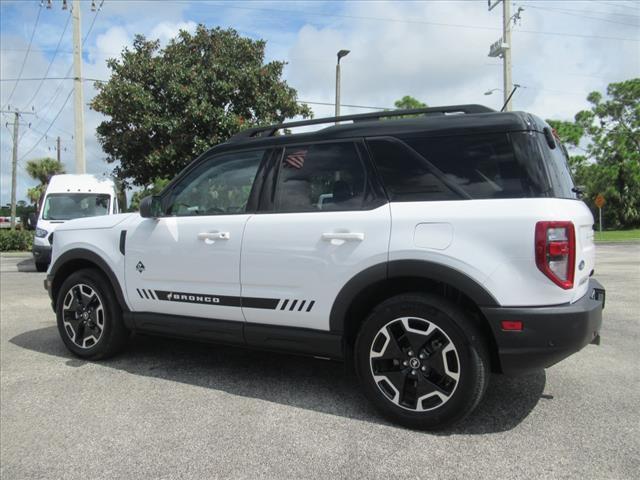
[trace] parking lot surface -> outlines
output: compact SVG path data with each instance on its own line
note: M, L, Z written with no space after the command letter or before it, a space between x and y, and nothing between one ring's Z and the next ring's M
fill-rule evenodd
M379 416L361 395L355 378L340 364L315 359L141 336L133 337L127 350L112 360L96 363L76 359L63 347L43 284L44 274L37 274L28 255L1 255L0 364L0 474L2 480L32 478L94 479L171 478L492 478L531 478L632 479L640 475L640 244L599 245L596 276L608 289L601 346L590 346L550 369L521 377L493 376L486 397L472 416L451 430L435 434L407 430L388 423Z

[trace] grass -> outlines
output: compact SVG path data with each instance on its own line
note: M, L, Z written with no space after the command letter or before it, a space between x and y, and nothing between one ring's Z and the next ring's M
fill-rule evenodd
M631 230L611 231L595 232L595 242L623 242L636 241L640 242L640 229L633 229Z

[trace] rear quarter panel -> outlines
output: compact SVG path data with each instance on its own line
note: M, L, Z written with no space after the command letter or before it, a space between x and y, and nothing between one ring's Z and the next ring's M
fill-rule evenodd
M593 217L583 201L573 200L537 198L529 199L466 200L433 202L401 202L391 204L392 226L389 260L417 259L439 263L460 271L484 286L502 306L533 306L554 305L573 302L586 294L589 275L595 264L595 250L592 231ZM576 261L574 289L563 290L546 277L536 266L534 243L536 222L544 220L568 220L573 222L576 230Z

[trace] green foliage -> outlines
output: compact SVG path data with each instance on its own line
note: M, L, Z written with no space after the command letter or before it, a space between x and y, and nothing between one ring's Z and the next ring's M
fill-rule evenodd
M135 192L132 196L131 202L129 207L129 211L138 211L139 209L140 201L147 196L156 194L160 193L169 182L168 179L155 178L151 184L140 190Z
M395 107L399 109L409 109L426 108L427 104L424 103L411 96L407 95L402 98L394 102Z
M43 158L26 161L26 171L34 180L38 180L42 184L47 184L53 175L65 173L64 166L56 160L52 158Z
M40 199L46 190L48 183L53 175L62 174L66 172L61 162L51 158L42 158L27 161L26 166L26 171L34 180L38 180L40 184L32 188L28 188L27 195L34 206L39 204Z
M6 229L0 230L0 252L13 251L27 251L31 250L33 239L33 232L22 230L17 230L13 231Z
M547 122L556 132L564 145L578 146L580 141L584 135L584 129L580 126L574 123L570 122L555 120L547 120Z
M609 84L606 97L598 92L592 92L587 98L591 105L591 109L578 112L575 117L575 123L567 122L550 122L564 142L577 146L584 137L586 147L584 155L570 157L570 162L577 184L585 186L585 200L596 215L597 211L594 202L596 195L602 194L606 201L603 211L603 223L607 229L630 228L640 225L640 78Z
M98 92L90 106L110 118L98 126L97 135L109 162L120 162L114 173L128 185L150 185L155 178L172 178L198 155L210 147L223 142L242 129L264 124L277 123L298 115L305 117L312 115L309 106L297 104L297 93L281 77L285 63L278 61L264 63L265 41L241 37L234 29L207 28L200 24L193 35L184 30L163 49L159 48L159 42L137 35L131 50L126 48L119 59L110 59L107 63L113 74L108 82L95 84Z

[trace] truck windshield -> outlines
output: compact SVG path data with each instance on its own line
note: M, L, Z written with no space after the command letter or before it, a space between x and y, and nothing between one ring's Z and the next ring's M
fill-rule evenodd
M110 194L76 193L55 193L47 196L43 209L42 219L47 220L69 220L77 218L106 215L109 213L110 199Z

